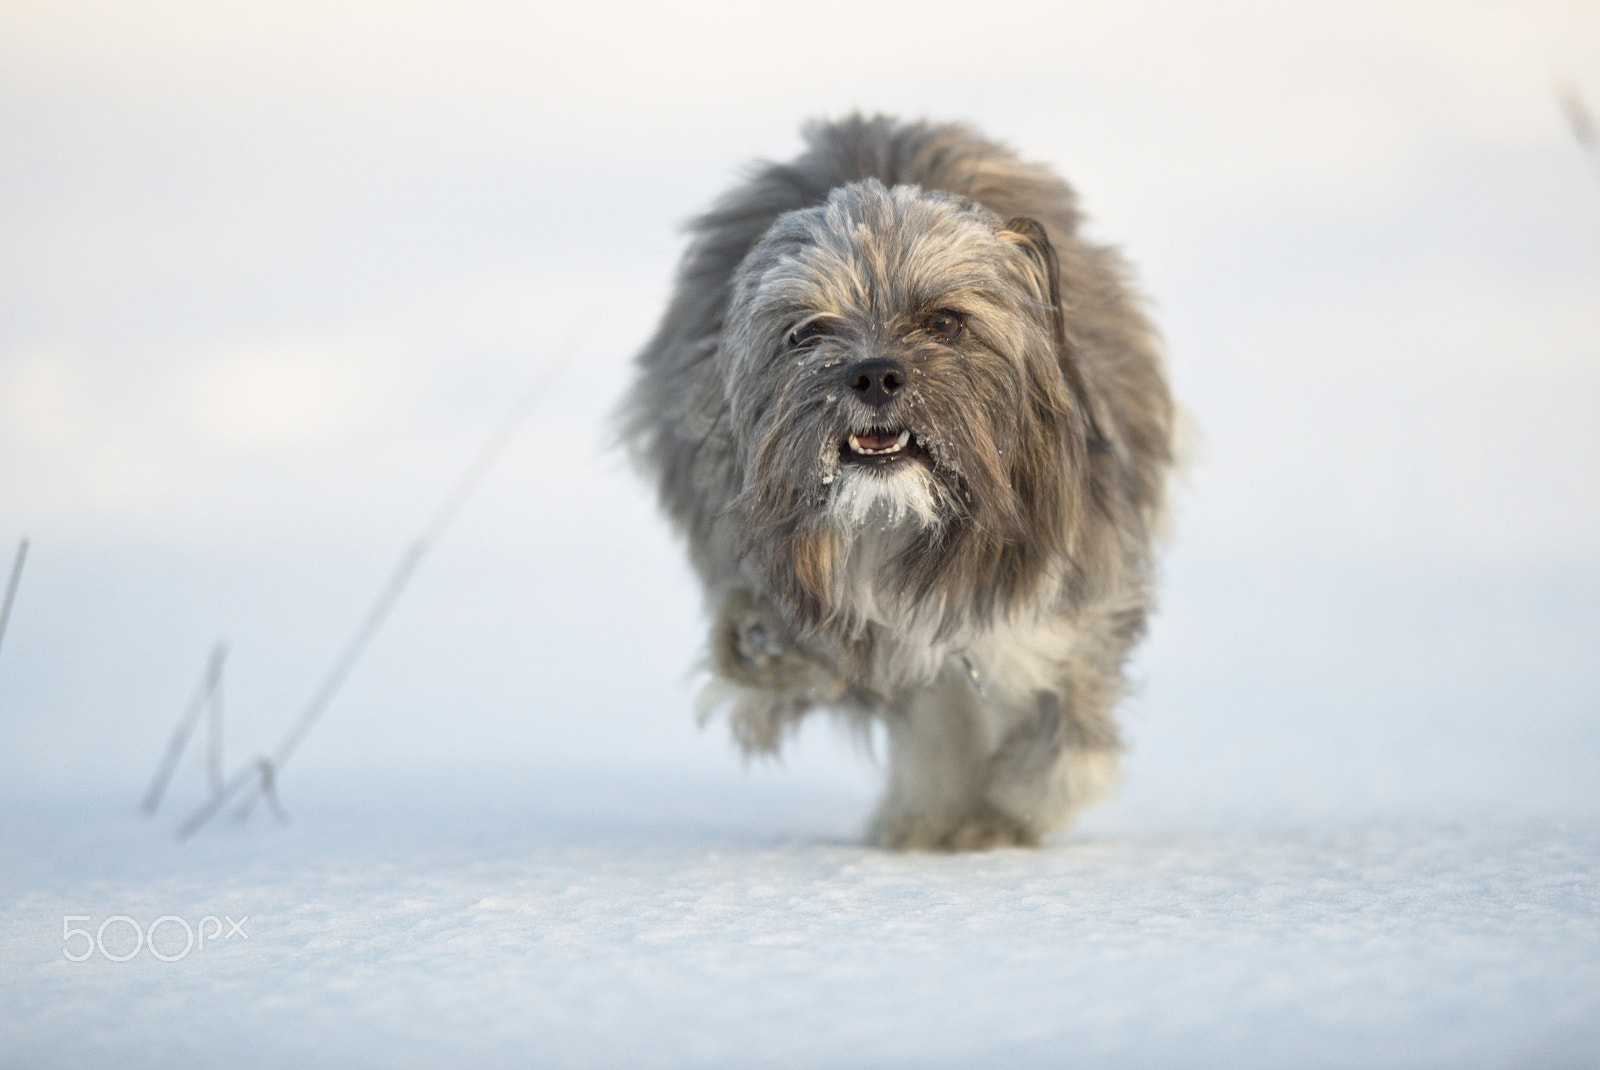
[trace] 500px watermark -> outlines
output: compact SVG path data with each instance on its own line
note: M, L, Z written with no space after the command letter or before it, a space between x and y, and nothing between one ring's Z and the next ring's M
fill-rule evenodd
M214 944L220 939L223 943L236 937L248 940L249 936L244 928L248 915L236 922L230 917L203 916L194 927L182 918L172 915L159 916L146 928L127 915L116 915L104 919L95 930L74 926L74 922L92 922L91 916L63 916L63 954L69 961L80 962L89 958L98 950L103 957L114 962L126 962L146 949L159 960L169 962L181 960L192 951L205 949L208 940ZM108 946L108 929L111 939Z

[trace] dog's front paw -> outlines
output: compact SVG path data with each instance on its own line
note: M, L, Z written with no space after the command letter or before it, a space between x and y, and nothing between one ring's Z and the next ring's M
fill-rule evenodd
M845 683L835 671L792 642L787 629L770 604L746 591L736 591L726 599L711 633L709 662L714 676L701 693L698 704L702 720L720 707L727 707L734 736L746 753L776 753L785 733L813 707L838 701L845 693Z
M771 677L778 675L780 662L790 648L782 627L773 614L761 607L752 606L732 623L731 639L734 651L742 665L756 675Z
M746 755L776 755L785 736L816 703L810 693L750 687L715 674L700 691L696 702L701 724L725 708L732 735Z
M796 726L811 706L795 695L735 687L728 714L729 725L734 739L746 756L777 754L787 732Z
M744 687L803 697L809 706L835 701L844 694L845 686L838 674L792 642L787 628L769 603L745 591L736 591L726 601L711 634L711 664L717 675Z
M992 807L982 805L973 812L957 817L932 817L925 815L909 815L893 818L880 818L872 830L872 838L884 847L904 851L973 851L1009 847L1037 847L1040 841L1039 832L1028 823Z

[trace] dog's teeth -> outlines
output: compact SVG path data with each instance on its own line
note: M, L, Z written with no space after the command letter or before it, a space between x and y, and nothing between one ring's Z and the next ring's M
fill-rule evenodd
M909 442L911 436L909 430L902 430L896 440L888 446L881 448L873 448L863 445L857 435L850 434L848 441L853 452L863 455L884 455L896 453L904 449ZM880 436L872 436L876 438Z

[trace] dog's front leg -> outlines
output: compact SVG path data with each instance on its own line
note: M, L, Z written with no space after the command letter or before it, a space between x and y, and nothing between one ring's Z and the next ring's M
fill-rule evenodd
M779 616L766 600L744 589L731 592L723 603L709 636L709 659L713 677L701 694L699 704L702 718L726 704L734 737L747 753L777 753L785 732L816 706L839 702L847 688L838 673L798 645Z
M950 669L933 684L902 701L888 716L889 782L870 830L873 839L891 848L917 850L967 850L1036 845L1042 837L1065 826L1077 810L1106 796L1117 782L1118 750L1114 726L1107 720L1068 708L1070 696L1040 690L1011 703L982 694L964 674Z
M987 764L983 796L986 803L1030 830L1035 840L1051 831L1066 828L1081 808L1102 801L1114 791L1120 779L1119 740L1108 710L1095 710L1079 696L1054 690L1034 692L1030 709L1020 709Z

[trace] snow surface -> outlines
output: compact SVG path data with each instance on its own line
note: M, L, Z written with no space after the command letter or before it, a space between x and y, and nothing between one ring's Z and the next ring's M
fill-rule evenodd
M1600 1055L1600 823L1393 824L1223 832L1140 826L1079 835L1046 849L963 856L884 854L850 841L859 793L700 783L569 774L520 784L499 778L432 782L302 803L313 813L287 824L233 827L179 846L164 827L96 809L7 814L0 949L6 970L0 1032L10 1066L869 1066L1590 1067ZM67 961L85 942L62 940L65 915L133 918L229 916L248 933L164 963L145 950L128 961ZM119 921L103 937L114 957L130 951L131 931ZM168 922L159 946L169 958L183 950L180 929Z

